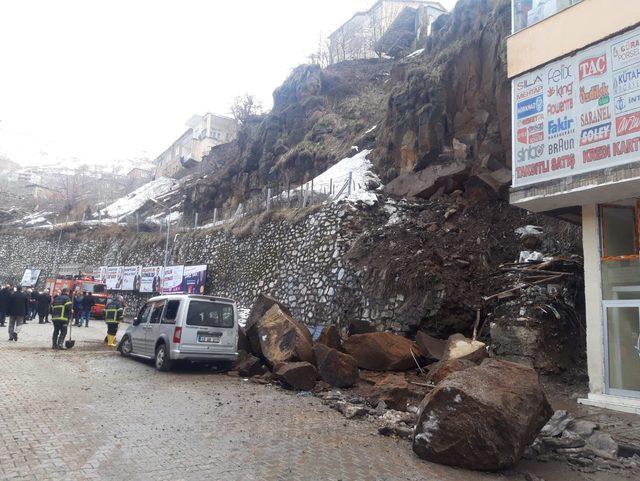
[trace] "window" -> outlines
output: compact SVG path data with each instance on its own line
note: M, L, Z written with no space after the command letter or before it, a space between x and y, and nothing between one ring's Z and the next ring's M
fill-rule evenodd
M606 205L600 207L601 223L602 257L608 258L638 255L636 210L634 206L611 205Z
M176 319L177 317L180 304L180 300L173 300L168 302L161 322L163 324L175 324Z
M147 322L152 309L152 304L148 303L143 306L143 307L140 311L137 317L137 320L136 325L138 324L142 324Z
M512 0L512 29L514 33L533 25L555 14L560 11L578 3L583 0Z
M161 316L165 303L165 301L157 301L152 304L152 308L150 316L149 323L154 324L159 324L160 322Z
M228 304L223 304L206 301L190 300L187 318L187 325L226 328L232 328L234 325L234 317L233 306Z

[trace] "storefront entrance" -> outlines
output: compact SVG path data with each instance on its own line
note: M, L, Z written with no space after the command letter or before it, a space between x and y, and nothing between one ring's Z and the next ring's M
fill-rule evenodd
M640 250L638 229L640 225L638 218L640 211L639 204L635 199L623 202L600 206L601 263L602 275L602 304L605 359L605 384L606 394L640 398Z

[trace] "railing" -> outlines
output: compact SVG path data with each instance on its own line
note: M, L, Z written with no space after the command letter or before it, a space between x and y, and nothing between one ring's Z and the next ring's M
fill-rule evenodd
M583 0L512 0L512 32L515 33L533 25L569 7L578 3Z

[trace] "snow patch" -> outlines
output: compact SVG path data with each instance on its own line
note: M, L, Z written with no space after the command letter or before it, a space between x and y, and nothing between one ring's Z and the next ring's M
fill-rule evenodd
M427 420L422 423L422 432L415 435L415 440L422 442L429 445L434 433L438 430L438 420L434 413L430 412Z
M424 52L425 49L423 48L421 49L415 50L415 51L405 57L406 58L412 58L416 57L420 55Z
M365 130L365 134L368 134L372 132L377 129L377 125L375 125L372 127L366 131Z

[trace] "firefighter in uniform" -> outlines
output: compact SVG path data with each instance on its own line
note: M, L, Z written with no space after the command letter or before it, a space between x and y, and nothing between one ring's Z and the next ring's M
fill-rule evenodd
M107 344L112 347L116 346L116 336L118 329L119 322L123 319L124 311L124 300L122 296L118 296L115 298L110 298L105 305L104 314L104 318L107 325Z
M66 337L68 324L72 318L73 312L73 304L68 294L68 289L64 288L60 295L56 296L51 306L52 320L54 328L52 340L52 349L63 349L64 347L63 343Z

